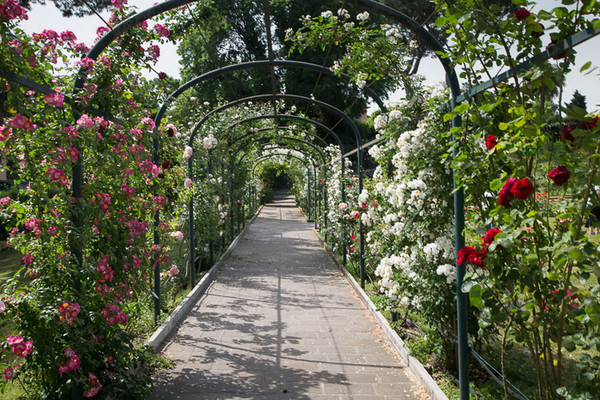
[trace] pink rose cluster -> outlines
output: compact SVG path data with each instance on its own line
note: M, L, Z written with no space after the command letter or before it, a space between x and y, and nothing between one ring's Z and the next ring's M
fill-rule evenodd
M12 347L12 351L16 356L26 358L32 351L33 347L33 343L30 341L25 342L24 338L20 336L14 335L10 335L7 339L7 344Z
M114 8L118 10L122 10L127 3L127 0L111 0L111 2Z
M62 373L67 373L75 370L80 367L80 359L77 355L74 350L70 348L66 348L64 351L64 355L68 359L64 361L59 365L59 373L64 374Z
M64 302L58 306L59 320L60 322L64 322L71 326L72 326L75 318L79 315L80 311L80 307L78 303Z
M4 19L12 20L13 19L20 18L26 20L28 19L28 17L26 9L20 5L18 1L14 0L0 0L0 16Z
M100 273L100 278L97 280L101 283L112 282L114 274L114 270L108 265L109 260L109 256L107 255L102 255L101 260L98 266L97 265L97 269Z
M126 325L128 318L126 314L121 312L119 308L116 304L107 303L102 310L102 316L106 319L108 324L112 326L118 323L122 325Z
M31 122L28 118L20 114L16 114L13 118L8 121L8 125L13 128L17 128L26 130L27 131L31 131L36 130L37 126Z
M89 379L89 388L87 392L85 397L88 398L96 396L98 394L102 387L97 377L91 372L88 373Z
M154 30L158 33L159 37L169 37L170 33L170 30L165 26L160 24L156 24L154 27Z

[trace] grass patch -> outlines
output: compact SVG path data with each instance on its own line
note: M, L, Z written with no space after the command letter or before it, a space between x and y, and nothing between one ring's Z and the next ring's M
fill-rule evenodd
M0 283L8 279L13 277L17 271L21 268L22 260L22 254L14 249L4 247L0 252Z

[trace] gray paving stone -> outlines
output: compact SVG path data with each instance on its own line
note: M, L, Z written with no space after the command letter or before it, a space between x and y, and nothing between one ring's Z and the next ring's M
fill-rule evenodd
M264 208L224 265L209 289L192 310L163 349L164 355L174 361L174 369L160 372L155 378L151 400L178 399L315 399L319 400L346 399L425 399L423 391L405 375L406 366L390 348L378 327L350 286L336 269L314 235L311 223L306 223L290 197L282 196Z

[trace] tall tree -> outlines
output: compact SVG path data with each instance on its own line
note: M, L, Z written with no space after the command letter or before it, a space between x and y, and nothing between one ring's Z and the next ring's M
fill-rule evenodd
M567 108L574 106L578 107L583 110L587 111L587 107L586 96L581 94L577 89L573 94L571 101L567 104Z
M100 12L112 7L111 0L48 0L52 3L62 12L63 16L68 17L75 16L79 17L94 14L94 12ZM47 4L47 0L19 0L20 4L30 10L32 4Z

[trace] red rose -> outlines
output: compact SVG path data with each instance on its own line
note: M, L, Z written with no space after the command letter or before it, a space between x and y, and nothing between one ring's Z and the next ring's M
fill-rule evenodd
M165 170L169 168L170 166L170 160L167 160L163 162L162 166L163 170Z
M167 133L168 137L174 137L176 134L176 130L174 126L170 125L168 125L167 129Z
M528 178L522 178L524 179L517 180L511 188L510 193L515 197L519 199L525 199L534 191L534 187Z
M514 14L518 21L524 20L530 16L531 14L527 9L521 8L514 12Z
M563 126L560 136L561 141L569 141L573 142L575 139L571 132L575 130L577 128L573 125L568 123Z
M158 74L158 78L161 80L163 80L167 78L167 74L165 72L161 72Z
M493 134L492 136L491 134L486 137L486 146L487 150L492 150L497 144L497 139Z
M482 238L484 245L487 245L486 248L494 241L496 235L503 232L500 229L496 228L492 228L491 230L490 228Z
M582 124L582 128L590 130L596 128L597 123L599 120L598 116L595 116L592 121L583 121Z
M549 172L547 176L557 185L560 186L567 182L570 177L570 171L565 167L561 165L554 168Z
M499 193L498 199L498 203L503 206L507 208L514 197L511 192L511 190L516 180L515 178L509 178L505 183Z
M459 250L458 255L456 262L461 265L468 261L478 267L483 268L484 264L483 260L485 259L486 255L484 252L480 252L469 246L465 246Z

